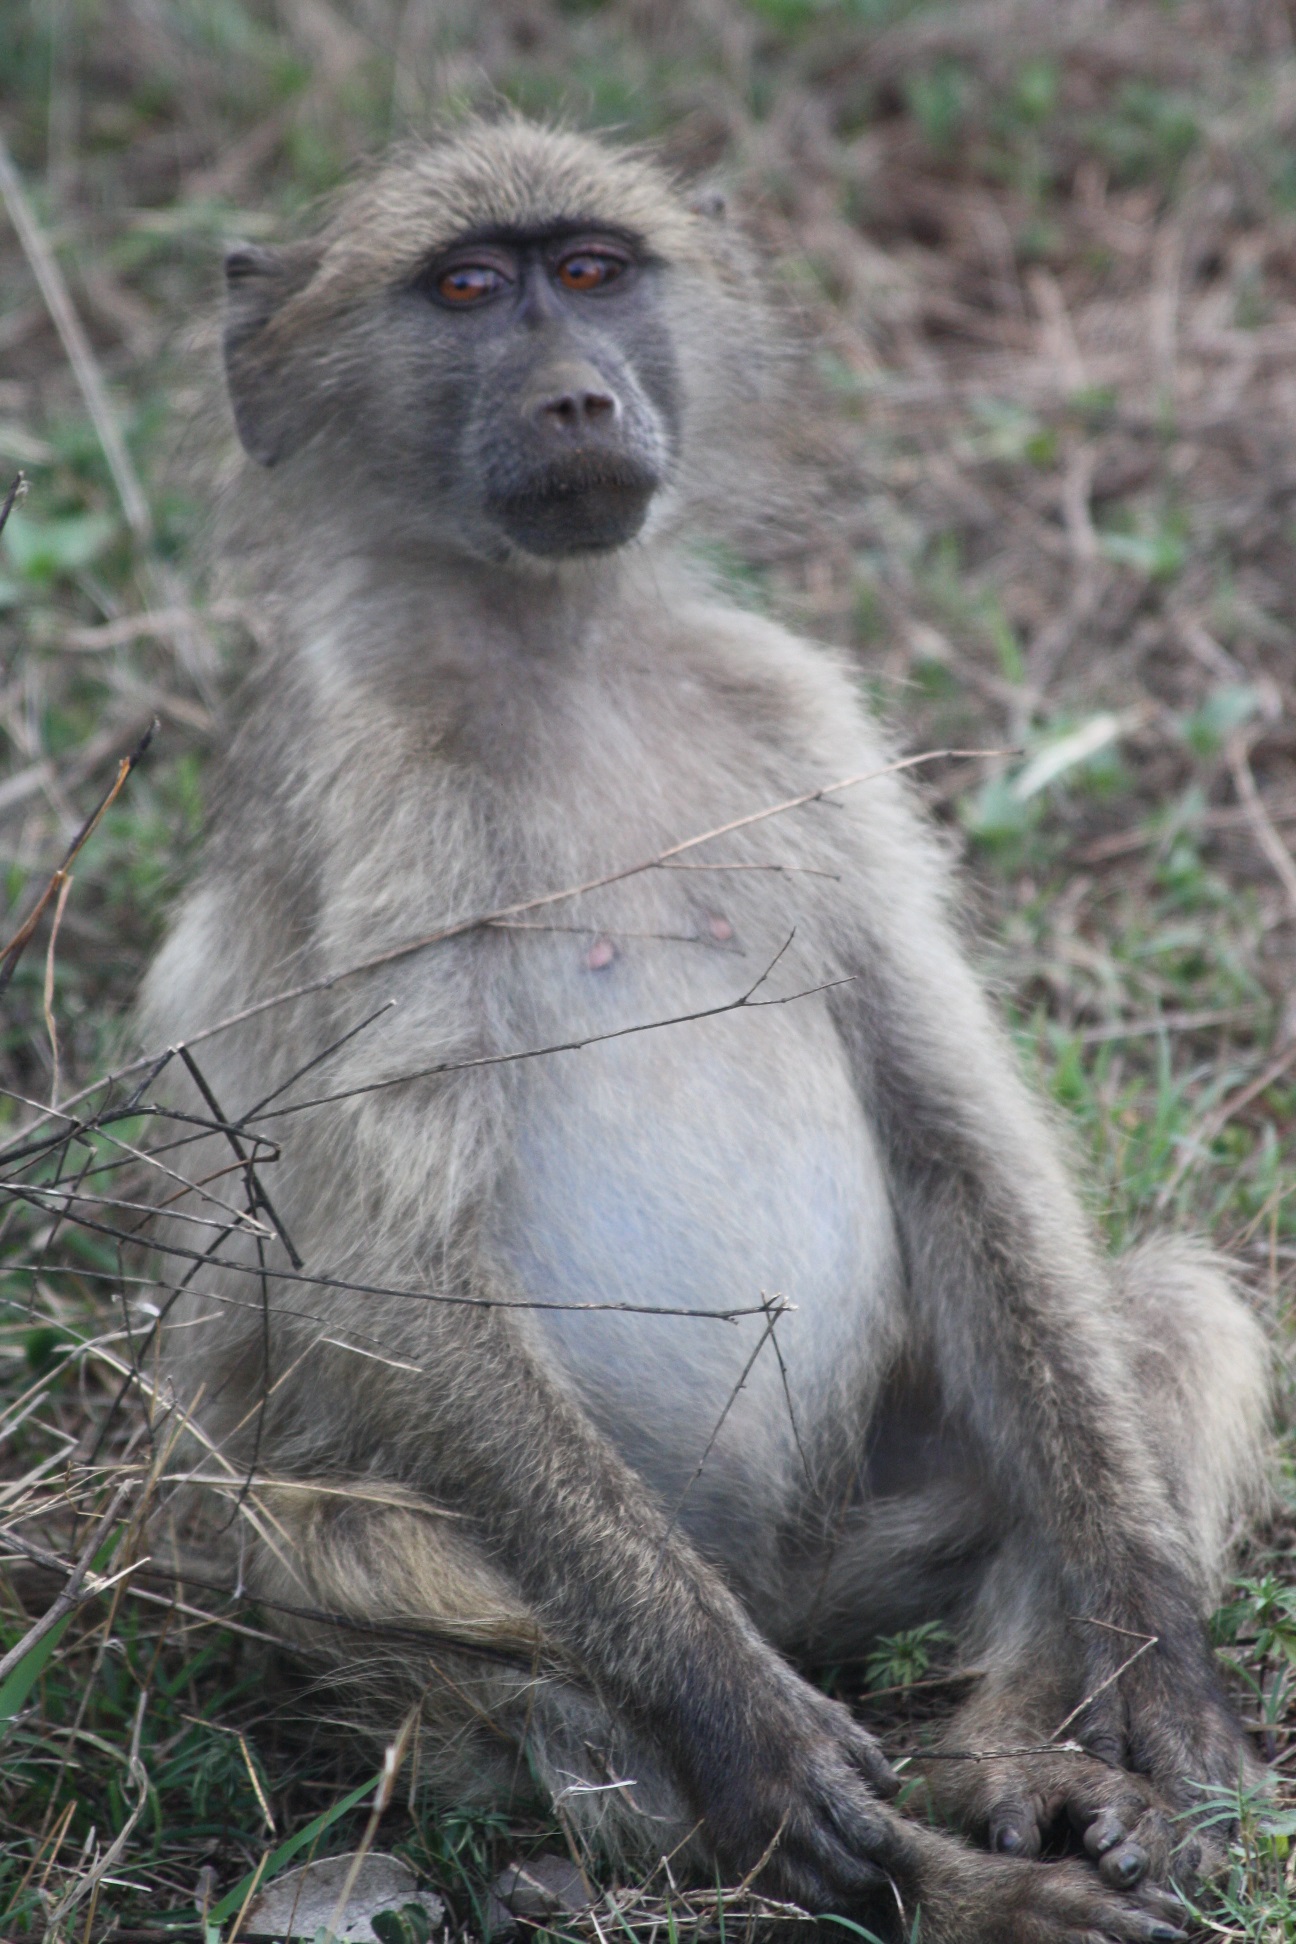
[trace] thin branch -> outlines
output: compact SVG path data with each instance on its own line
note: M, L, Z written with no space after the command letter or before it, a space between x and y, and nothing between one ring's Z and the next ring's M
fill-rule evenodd
M494 1297L437 1289L406 1289L339 1278L221 1258L210 1253L191 1250L178 1243L151 1242L150 1247L159 1253L192 1263L194 1272L204 1267L283 1282L299 1283L315 1288L481 1309L638 1314L653 1317L686 1317L735 1323L744 1317L768 1314L763 1303L715 1310L684 1306L663 1306L617 1301L563 1302L537 1299ZM134 1235L84 1216L76 1218L79 1226L129 1244L137 1241ZM171 1287L150 1279L154 1287ZM94 1274L78 1268L75 1274ZM187 1289L187 1283L175 1287Z
M765 1343L772 1339L778 1319L794 1307L782 1297L764 1299L761 1308L766 1318L766 1325L731 1390L713 1428L697 1464L686 1483L672 1511L658 1549L657 1562L658 1568L692 1487L701 1475L733 1406L741 1393Z
M561 1042L499 1054L481 1055L464 1060L440 1062L277 1108L269 1113L248 1116L248 1122L285 1116L375 1092L416 1080L584 1050L591 1046L655 1030L714 1018L735 1012L788 1004L855 982L859 974L850 974L776 998L757 999L752 996L770 974L791 942L790 936L760 977L737 998L693 1012L671 1015Z
M262 1209L269 1218L295 1269L303 1269L304 1263L278 1215L257 1173L254 1160L246 1151L239 1133L228 1121L205 1076L187 1047L179 1047L179 1055L206 1104L222 1128L234 1154L243 1167L251 1215Z
M0 135L0 192L34 277L60 337L105 456L127 522L140 545L148 545L154 532L149 505L117 424L95 357L57 261L42 231L5 141Z
M58 896L77 856L119 794L131 772L146 752L159 725L156 717L131 752L119 762L115 779L95 809L76 833L61 863L51 877L29 916L0 954L0 995L6 990L21 957L51 899ZM51 1111L62 1111L52 1106Z
M1296 920L1296 863L1269 815L1259 794L1249 759L1248 743L1240 732L1228 738L1227 755L1239 802L1258 846L1273 869L1284 891L1291 917Z
M224 1237L238 1229L264 1240L272 1239L276 1231L242 1211L236 1210L224 1221L157 1204L95 1193L78 1193L75 1187L54 1183L50 1184L0 1181L0 1191L25 1200L45 1196L65 1204L60 1212L75 1221L81 1219L72 1214L71 1204L82 1204L103 1209L117 1209L129 1213L139 1213L151 1221L165 1213L170 1220L216 1230ZM172 1200L185 1193L196 1192L196 1186L186 1185Z
M421 1704L416 1703L407 1715L394 1741L384 1751L382 1771L375 1792L370 1815L359 1846L352 1858L326 1929L323 1944L334 1944L341 1936L341 1926L361 1868L374 1843L381 1818L389 1804L416 1726L421 1714Z
M74 1609L103 1590L97 1576L88 1588L84 1585L96 1555L116 1521L122 1508L135 1489L134 1481L120 1487L105 1512L95 1526L71 1570L64 1588L44 1614L32 1626L13 1648L0 1658L0 1684L4 1681L38 1644Z
M43 1012L51 1053L51 1105L57 1102L60 1090L60 1052L54 1008L56 956L58 936L73 879L70 873L64 873L59 891L47 947L43 991Z
M796 1418L788 1372L776 1331L772 1329L770 1333L771 1346L777 1362L791 1430L798 1454L800 1458L807 1486L813 1491L814 1481L809 1462L801 1437ZM767 1301L762 1291L762 1304Z
M353 1027L336 1039L298 1068L282 1083L254 1104L244 1119L249 1119L255 1116L312 1070L322 1064L386 1013L397 1007L399 1003L396 999L389 999Z
M1014 754L1014 750L941 748L901 759L875 770L844 778L749 814L671 846L654 857L575 886L457 921L358 962L256 1001L188 1035L183 1043L190 1048L283 1004L324 991L346 979L396 961L436 944L503 920L666 866L672 858L715 838L809 804L829 799L846 789L939 760L976 759ZM162 1055L147 1054L79 1090L17 1132L16 1139L25 1140L53 1111L70 1117L69 1110L100 1089L164 1062L177 1048Z
M2 534L15 505L27 495L28 484L24 471L18 470L0 505L0 534Z
M1066 1731L1089 1707L1100 1695L1117 1683L1127 1670L1145 1654L1158 1644L1158 1635L1145 1637L1135 1650L1118 1668L1082 1699L1080 1703L1068 1714L1053 1732L1050 1740L1056 1744Z

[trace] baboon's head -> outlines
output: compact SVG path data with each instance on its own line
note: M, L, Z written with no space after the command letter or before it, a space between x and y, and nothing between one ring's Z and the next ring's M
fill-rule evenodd
M686 204L649 160L581 137L511 119L403 150L346 197L319 238L280 250L240 246L229 253L225 365L238 433L255 461L293 473L305 492L397 544L448 544L486 560L593 555L623 546L682 496L689 445L703 421L723 412L714 373L742 279L713 215Z

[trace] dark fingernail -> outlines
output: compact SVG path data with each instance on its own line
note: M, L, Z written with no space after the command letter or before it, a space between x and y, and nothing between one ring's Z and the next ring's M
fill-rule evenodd
M1009 1855L1019 1855L1026 1849L1026 1841L1021 1831L1009 1824L991 1831L991 1848L996 1852Z
M1186 1932L1169 1924L1158 1923L1153 1925L1148 1934L1151 1944L1179 1944L1188 1937Z

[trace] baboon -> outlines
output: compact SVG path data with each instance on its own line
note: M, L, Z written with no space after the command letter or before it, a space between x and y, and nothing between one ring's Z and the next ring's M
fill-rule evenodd
M347 191L312 241L230 253L224 368L242 447L234 539L274 649L247 692L204 863L147 983L140 1027L149 1047L195 1042L186 1087L150 1096L220 1123L184 1164L194 1179L252 1171L258 1218L214 1248L175 1227L199 1264L166 1312L167 1370L204 1443L201 1467L242 1513L242 1582L291 1640L352 1682L375 1728L419 1702L423 1767L448 1797L540 1797L581 1840L634 1859L756 1877L771 1893L933 1944L1069 1944L1181 1937L1171 1885L1212 1859L1187 1819L1250 1762L1202 1628L1236 1523L1260 1490L1266 1381L1259 1333L1220 1265L1188 1241L1156 1240L1109 1261L958 937L948 866L841 654L797 637L718 593L696 537L753 483L762 428L797 406L759 278L722 211L690 203L644 155L505 115L400 151ZM927 1817L910 1813L879 1743L800 1671L864 1655L878 1634L943 1617L976 1679L921 1774Z

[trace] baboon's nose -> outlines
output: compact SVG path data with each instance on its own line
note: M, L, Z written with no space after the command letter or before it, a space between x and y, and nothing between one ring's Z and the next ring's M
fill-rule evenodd
M548 369L540 386L529 396L523 407L524 414L542 435L566 441L577 441L586 436L609 431L620 415L620 403L592 366L574 365Z

